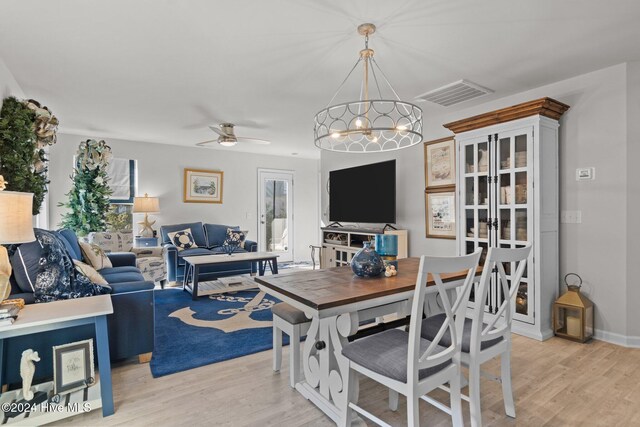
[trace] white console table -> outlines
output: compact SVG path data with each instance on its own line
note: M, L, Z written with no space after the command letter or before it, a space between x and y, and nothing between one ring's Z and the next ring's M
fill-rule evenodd
M29 304L20 311L16 320L12 325L0 327L0 384L4 384L2 376L4 360L4 339L88 324L95 324L97 354L99 369L99 377L100 397L90 401L92 410L102 406L103 417L114 414L114 408L109 350L107 323L106 316L113 313L113 308L110 295L102 295L93 297L36 304ZM59 412L32 412L24 421L31 425L40 425L83 412L72 413L65 411ZM4 401L12 391L0 394L0 401ZM7 421L7 424L19 424L19 419ZM46 391L41 387L35 386L37 391ZM91 397L96 393L89 393Z

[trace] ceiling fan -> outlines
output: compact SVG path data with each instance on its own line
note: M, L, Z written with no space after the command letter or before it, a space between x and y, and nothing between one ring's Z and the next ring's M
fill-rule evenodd
M221 123L219 127L213 126L209 126L209 128L220 136L216 139L198 143L195 145L206 147L213 143L217 143L226 147L234 146L237 142L265 145L270 144L270 141L262 139L236 136L234 132L234 124L230 123Z

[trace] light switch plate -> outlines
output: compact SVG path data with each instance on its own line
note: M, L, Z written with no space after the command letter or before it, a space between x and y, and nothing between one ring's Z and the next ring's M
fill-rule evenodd
M576 181L590 180L594 180L595 178L595 169L594 167L590 167L588 168L577 168L576 171Z

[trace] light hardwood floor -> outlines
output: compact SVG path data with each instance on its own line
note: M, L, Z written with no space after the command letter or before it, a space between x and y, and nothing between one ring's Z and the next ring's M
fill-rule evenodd
M312 404L288 386L287 353L286 348L281 373L271 372L271 351L260 353L156 379L152 378L148 364L126 363L113 368L114 395L116 406L116 415L103 419L99 410L62 421L57 425L112 425L197 426L201 425L250 426L280 425L285 426L330 426L334 424ZM640 350L620 347L599 341L581 344L554 338L544 343L513 335L513 374L517 416L515 420L504 415L500 383L482 379L482 411L484 426L640 426ZM398 413L387 410L387 389L369 380L361 382L360 402L363 407L395 426L406 425L406 404L402 396ZM421 401L420 414L425 426L450 426L449 416ZM482 366L487 370L498 374L500 365L495 361ZM448 396L443 391L432 394L447 403ZM467 411L464 421L470 422ZM464 402L463 409L469 411Z

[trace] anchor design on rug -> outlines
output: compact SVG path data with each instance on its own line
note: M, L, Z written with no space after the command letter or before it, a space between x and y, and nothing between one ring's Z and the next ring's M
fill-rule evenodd
M238 302L248 302L241 308L225 309L218 311L218 314L233 314L233 316L219 320L203 320L194 318L195 312L189 307L182 308L171 313L168 317L174 317L191 326L211 328L218 329L226 333L247 329L270 327L272 326L272 321L261 321L250 318L251 312L269 309L275 304L275 301L263 298L267 295L261 291L256 294L250 301L246 298L223 295L210 297L219 301Z

